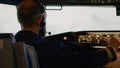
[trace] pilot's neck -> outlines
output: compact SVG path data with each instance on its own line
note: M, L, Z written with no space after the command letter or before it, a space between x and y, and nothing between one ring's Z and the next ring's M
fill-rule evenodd
M35 28L33 27L28 28L30 27L21 27L21 30L31 31L37 34L38 36L39 34L39 32L37 31L40 31Z

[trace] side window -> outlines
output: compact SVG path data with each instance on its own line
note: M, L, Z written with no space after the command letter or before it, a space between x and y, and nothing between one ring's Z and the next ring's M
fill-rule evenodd
M15 6L3 4L0 4L0 33L14 33L15 34L20 28L18 21L17 22L16 8Z

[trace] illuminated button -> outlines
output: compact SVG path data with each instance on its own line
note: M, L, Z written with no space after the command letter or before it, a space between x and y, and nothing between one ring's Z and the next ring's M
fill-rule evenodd
M65 36L62 38L65 40L67 40L67 37Z

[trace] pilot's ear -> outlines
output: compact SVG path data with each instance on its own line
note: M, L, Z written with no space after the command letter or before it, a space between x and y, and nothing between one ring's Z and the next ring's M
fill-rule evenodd
M39 27L43 18L42 17L38 17L37 22L37 24Z

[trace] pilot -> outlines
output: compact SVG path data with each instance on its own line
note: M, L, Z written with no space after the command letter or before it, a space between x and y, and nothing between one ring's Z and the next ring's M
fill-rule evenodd
M25 0L21 2L17 7L17 15L20 26L21 26L21 30L16 33L15 38L17 42L24 42L29 45L33 46L36 50L38 54L38 57L40 68L86 68L86 67L90 68L89 65L92 66L96 66L103 65L106 63L102 63L93 61L93 62L88 60L92 60L95 59L91 57L90 54L86 53L88 54L85 53L85 49L81 48L81 51L74 51L66 46L65 44L59 41L51 40L46 40L44 39L45 33L46 32L45 29L45 25L46 13L44 5L40 2L36 0ZM101 58L97 60L103 61L105 60L100 60L105 57L101 57ZM95 62L96 64L92 63ZM98 63L100 64L97 64ZM92 64L94 65L91 65Z

